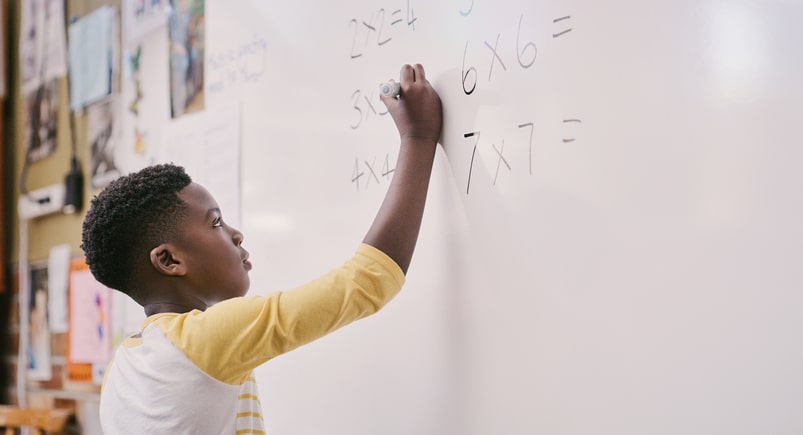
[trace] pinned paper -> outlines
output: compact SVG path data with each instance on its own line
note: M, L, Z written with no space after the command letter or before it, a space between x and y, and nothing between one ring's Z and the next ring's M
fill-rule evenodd
M21 83L21 90L23 95L30 94L44 84L52 79L65 76L67 72L67 49L66 44L64 4L63 0L28 0L21 2L20 21L20 39L19 44Z
M77 268L73 265L70 277L70 292L69 299L70 313L69 346L69 358L71 362L82 363L106 363L110 360L111 346L110 310L111 300L111 290L95 280L88 268ZM83 263L83 259L75 260Z
M115 15L113 7L104 6L73 23L69 27L69 61L70 83L70 108L74 110L82 109L88 105L109 95L112 90L112 70L114 63L113 51L114 47L113 36Z

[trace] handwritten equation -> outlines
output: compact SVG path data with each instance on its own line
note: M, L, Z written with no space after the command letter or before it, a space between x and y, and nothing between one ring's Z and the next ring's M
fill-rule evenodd
M510 68L530 69L535 64L538 57L538 45L523 34L523 28L527 30L530 20L521 12L516 28L515 35L498 31L489 38L483 40L481 44L467 40L463 49L461 72L461 87L464 94L469 97L476 91L480 83L480 67L487 65L482 72L484 77L487 70L487 83L492 83L495 77L494 73L506 72ZM495 186L500 178L500 172L513 172L518 162L512 162L509 141L507 154L505 147L505 138L498 140L483 140L480 129L463 133L463 138L471 142L471 157L467 168L466 195L470 194L472 179L478 150L482 147L488 147L492 152L491 156L495 161L492 182ZM514 136L513 146L526 149L526 165L529 176L533 176L533 158L534 136L536 125L534 121L515 123L517 132ZM561 15L551 20L552 24L551 39L561 38L572 32L571 15ZM464 9L459 9L459 15L465 18L472 14L474 7L473 0ZM577 118L564 118L561 123L567 126L582 124L582 120ZM568 144L577 140L571 131L562 138L562 143ZM482 65L482 59L486 59Z
M371 12L364 19L353 18L348 22L353 36L349 55L351 59L361 58L368 53L370 49L375 49L382 47L391 42L396 33L405 27L414 32L417 19L410 0L406 0L406 10L381 8Z
M521 69L530 69L535 63L538 56L538 48L535 43L522 36L522 27L525 17L523 13L519 17L515 38L501 32L497 32L494 37L483 41L482 46L476 44L472 46L470 40L466 41L463 53L463 59L461 69L462 90L466 95L470 95L477 89L479 78L479 70L469 59L469 55L479 58L491 56L487 61L487 81L492 82L494 75L494 67L498 64L497 71L508 71L508 65L515 67L511 60L513 57ZM552 34L552 38L558 38L573 30L569 27ZM572 16L568 15L554 19L552 23L557 23L570 20ZM467 17L471 10L466 13L459 13ZM509 55L512 48L514 55ZM476 52L483 51L482 55ZM482 50L483 45L487 50ZM475 47L480 47L478 51Z
M498 28L488 26L475 11L474 0L466 0L458 10L455 19L467 21L473 29L468 38L454 44L453 49L462 51L462 56L443 56L460 62L459 86L448 87L467 101L483 101L476 96L484 90L494 91L507 80L506 73L516 70L521 71L514 80L535 80L536 75L530 75L536 68L539 58L539 46L551 41L557 44L571 39L574 31L572 15L564 13L549 17L545 27L534 14L523 12L511 14L507 24L502 20ZM459 167L465 167L465 194L469 195L478 180L477 164L481 161L487 180L495 186L507 177L533 176L536 171L536 149L545 136L538 131L559 130L558 134L548 136L557 144L572 144L578 141L583 122L575 110L573 116L554 117L549 123L537 118L533 113L513 113L500 120L496 118L490 125L482 125L482 120L473 118L465 120L476 124L464 129L460 136L464 142L454 144ZM392 11L381 9L370 14L367 20L352 19L350 23L351 37L350 59L357 59L388 44L402 27L413 29L417 19L408 0L406 11L400 8ZM348 119L350 129L357 130L389 114L381 99L377 87L353 90L349 102L351 115ZM351 181L359 193L373 184L380 185L390 180L393 172L388 152L384 159L356 157L351 172ZM545 34L536 35L536 29L546 30ZM449 81L459 78L454 67L455 75ZM452 125L450 129L462 127Z
M212 52L208 59L208 70L209 84L207 89L211 93L220 93L240 86L257 83L261 80L266 70L267 54L267 44L265 40L255 34L254 37L247 41L217 52Z
M353 120L350 125L352 130L356 130L370 120L370 118L389 115L386 107L379 97L378 85L376 88L369 91L361 90L356 90L351 94Z
M378 163L375 155L370 162L366 160L356 156L351 179L351 181L355 186L357 192L360 192L362 182L362 189L365 190L372 184L380 185L390 181L395 168L391 166L390 154L386 153L383 163Z
M512 160L526 154L526 164L528 175L533 176L533 153L535 126L533 121L515 124L516 128L512 143L508 142L508 151L504 150L506 137L495 140L482 139L482 132L478 130L464 133L462 137L473 144L466 185L466 195L470 194L473 173L478 150L481 146L490 148L493 152L493 157L496 161L492 184L496 185L500 177L500 171L513 172L522 159ZM573 124L582 124L582 120L575 118L562 119L562 124L566 127L565 134L561 139L562 143L570 143L576 140L573 129L569 128ZM514 153L510 151L511 147L519 151ZM520 152L525 149L525 153Z

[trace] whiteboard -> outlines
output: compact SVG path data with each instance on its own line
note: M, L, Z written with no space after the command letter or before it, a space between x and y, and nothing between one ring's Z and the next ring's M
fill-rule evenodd
M803 58L801 54L803 3L791 0L676 1L354 0L335 2L287 2L256 0L206 0L206 108L240 106L242 148L242 227L253 264L252 295L292 288L331 269L349 257L365 233L386 190L397 151L397 134L378 97L378 83L397 75L402 63L422 63L443 100L445 124L418 246L403 292L381 312L268 363L256 371L267 425L274 434L714 434L803 434L803 194L803 126Z

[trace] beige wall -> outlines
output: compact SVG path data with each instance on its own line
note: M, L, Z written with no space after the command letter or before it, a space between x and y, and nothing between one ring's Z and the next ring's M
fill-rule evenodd
M55 214L29 221L29 246L27 258L30 262L47 258L51 246L67 243L71 246L73 255L80 255L81 224L91 196L98 192L91 190L88 182L89 152L86 133L86 116L76 113L75 123L77 144L77 155L81 163L85 181L84 206L80 213L72 215ZM59 81L59 99L60 103L57 148L54 154L31 165L29 171L26 184L29 191L57 183L62 183L69 169L71 153L71 132L68 106L68 82L65 77ZM19 196L19 183L25 157L24 128L25 119L24 102L19 89L18 35L20 22L19 18L20 2L26 0L14 0L12 37L10 43L10 53L14 70L9 96L13 101L11 118L14 138L14 170L10 182L15 193L12 206L15 207ZM67 4L67 16L82 16L105 4L120 6L122 0L69 0ZM14 216L9 224L11 231L11 262L16 263L19 258L19 234L16 213L12 213Z
M10 8L10 39L8 47L9 83L9 122L3 126L10 130L6 136L14 139L4 144L3 158L13 159L13 166L4 160L6 191L12 193L8 204L10 221L3 230L4 236L11 243L9 261L15 267L20 258L19 251L20 238L16 207L19 196L19 185L25 159L24 127L26 118L25 101L20 93L19 80L19 56L18 49L20 20L19 13L21 4L27 0L0 0ZM66 334L53 334L51 338L52 364L53 376L50 381L28 382L28 405L34 407L56 407L74 410L83 434L99 434L97 403L97 387L93 385L72 385L66 389ZM40 262L48 258L50 247L61 244L68 244L74 256L80 256L81 225L91 196L97 192L89 189L89 151L86 132L86 115L75 114L75 131L77 156L81 163L84 174L84 205L81 212L73 215L55 214L31 220L28 227L29 245L26 257L29 262ZM55 184L63 184L70 167L72 148L72 136L68 99L68 78L61 78L59 82L59 109L57 147L54 154L31 165L28 172L26 184L28 191ZM81 0L68 0L66 12L68 16L81 16L105 4L120 6L121 1ZM11 301L10 325L18 322L18 304L15 296ZM13 361L9 365L8 385L14 386L16 368ZM19 336L13 329L9 336L15 353ZM16 402L15 389L10 386L8 396L12 403Z

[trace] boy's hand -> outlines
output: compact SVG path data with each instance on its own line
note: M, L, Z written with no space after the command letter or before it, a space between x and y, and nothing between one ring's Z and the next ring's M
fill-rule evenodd
M436 145L440 137L442 125L442 108L439 96L426 79L423 67L418 64L414 66L406 65L401 68L400 98L381 96L382 100L388 109L400 133L401 145L392 180L379 211L365 237L364 242L381 250L396 262L405 274L410 264L418 236L426 200L428 187L436 151Z
M381 96L381 99L386 106L398 129L403 144L407 139L417 140L425 140L432 143L437 143L440 137L442 125L442 109L440 99L437 93L426 78L423 66L417 63L415 66L405 65L401 68L400 76L401 98Z

